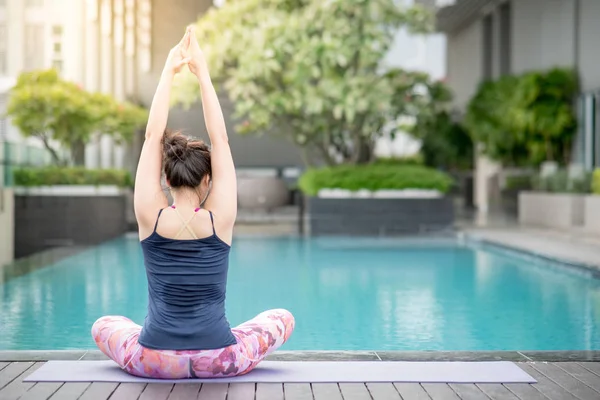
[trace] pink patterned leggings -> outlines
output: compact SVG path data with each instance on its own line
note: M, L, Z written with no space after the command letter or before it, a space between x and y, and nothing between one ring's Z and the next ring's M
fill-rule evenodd
M92 327L92 335L99 349L127 372L135 376L162 379L203 378L227 377L246 374L256 367L258 363L288 340L294 328L295 323L294 318L288 310L277 309L264 312L231 330L237 340L236 344L221 349L209 350L178 351L146 349L137 342L142 327L127 318L119 316L105 316L97 320Z

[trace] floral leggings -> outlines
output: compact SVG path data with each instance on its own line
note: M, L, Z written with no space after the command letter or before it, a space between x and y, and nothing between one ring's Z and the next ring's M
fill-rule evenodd
M264 312L231 330L237 340L236 344L221 349L209 350L175 351L146 349L137 342L142 327L127 318L119 316L106 316L97 320L92 327L92 335L99 349L127 372L136 376L161 379L206 378L228 377L246 374L256 367L258 363L288 340L294 328L295 322L291 313L281 308Z

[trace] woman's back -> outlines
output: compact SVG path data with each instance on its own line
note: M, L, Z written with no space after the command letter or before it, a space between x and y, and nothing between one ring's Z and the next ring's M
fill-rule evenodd
M149 296L148 313L138 343L148 348L170 350L198 350L222 348L236 343L225 315L225 297L230 246L219 238L214 229L214 221L212 212L200 209L184 212L172 206L159 212L154 230L149 236L141 241L147 275Z

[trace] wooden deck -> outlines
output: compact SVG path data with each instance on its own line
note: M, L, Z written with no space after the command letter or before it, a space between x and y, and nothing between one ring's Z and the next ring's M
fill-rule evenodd
M37 400L51 399L56 400L76 399L95 400L116 399L128 400L139 399L166 400L208 399L215 400L310 400L360 400L364 399L381 400L393 399L400 400L518 400L600 400L600 362L516 363L523 369L538 380L538 384L457 384L373 383L258 384L247 383L233 384L218 383L206 384L144 384L88 383L45 383L23 382L24 378L41 366L44 362L0 362L0 400L18 399Z

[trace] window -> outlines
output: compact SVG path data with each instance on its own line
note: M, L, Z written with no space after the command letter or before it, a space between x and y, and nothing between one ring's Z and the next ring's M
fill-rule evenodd
M572 157L574 162L578 164L582 164L586 170L591 170L600 167L600 91L583 93L579 95L577 103L578 119L580 123L578 125L578 130L573 147Z
M25 70L40 69L44 67L44 53L43 40L44 42L43 26L39 25L27 25L25 28Z
M152 4L150 0L144 0L138 3L137 14L137 31L138 35L137 37L138 61L142 71L147 72L151 70L151 52L152 42L151 44L152 32L151 20L152 14Z
M493 19L492 15L486 15L483 20L483 49L482 54L483 58L482 62L483 66L483 79L488 80L493 78L493 45L494 41L493 34Z
M56 26L53 26L53 35L58 36L62 35L63 31L63 30L62 26L58 25L54 25Z
M7 70L7 28L5 24L0 24L0 75L6 75L8 71Z
M57 72L61 73L62 71L63 65L63 61L61 60L53 60L52 66Z
M61 47L62 47L60 42L55 42L53 46L54 53L56 54L60 54L61 52Z
M43 6L43 0L26 0L25 3L26 7L36 7Z
M127 56L134 56L135 46L135 0L126 0L125 5L125 35L124 39L125 43L125 52Z
M510 73L511 57L511 42L510 38L511 32L511 4L508 2L503 4L499 8L499 48L500 46L499 63L500 75L506 75Z

